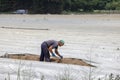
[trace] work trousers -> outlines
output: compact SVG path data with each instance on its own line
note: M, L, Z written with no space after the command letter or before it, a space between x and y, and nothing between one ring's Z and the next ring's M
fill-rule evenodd
M44 41L41 45L41 50L40 61L43 61L50 62L50 56L47 43L45 42Z

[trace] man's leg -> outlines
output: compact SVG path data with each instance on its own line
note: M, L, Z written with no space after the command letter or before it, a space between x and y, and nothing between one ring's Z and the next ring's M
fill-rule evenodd
M42 48L41 49L40 61L44 61L44 54Z
M41 46L41 50L40 61L44 61L44 43L42 43Z
M48 49L47 49L44 55L45 56L45 60L46 62L50 62L50 55Z
M50 56L48 48L46 44L47 43L43 43L41 46L41 52L40 61L44 61L44 57L45 59L46 62L50 62Z

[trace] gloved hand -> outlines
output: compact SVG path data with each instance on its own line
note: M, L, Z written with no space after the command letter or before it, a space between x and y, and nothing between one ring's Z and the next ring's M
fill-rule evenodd
M57 56L53 53L52 52L52 57L56 57Z
M63 59L63 56L60 55L60 59Z

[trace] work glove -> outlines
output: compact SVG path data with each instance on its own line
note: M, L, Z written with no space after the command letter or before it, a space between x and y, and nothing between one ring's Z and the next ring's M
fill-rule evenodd
M52 57L56 57L57 56L53 53L52 52Z
M63 56L60 55L60 59L63 59Z

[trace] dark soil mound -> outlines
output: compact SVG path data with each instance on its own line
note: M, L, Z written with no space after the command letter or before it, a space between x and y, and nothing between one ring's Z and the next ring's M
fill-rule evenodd
M61 59L57 58L51 58L51 62L60 63L69 64L78 65L85 66L96 67L92 65L87 63L81 59L71 58L65 58ZM39 57L41 57L39 55L29 54L6 54L2 56L0 56L0 58L8 58L15 59L28 60L39 61Z

